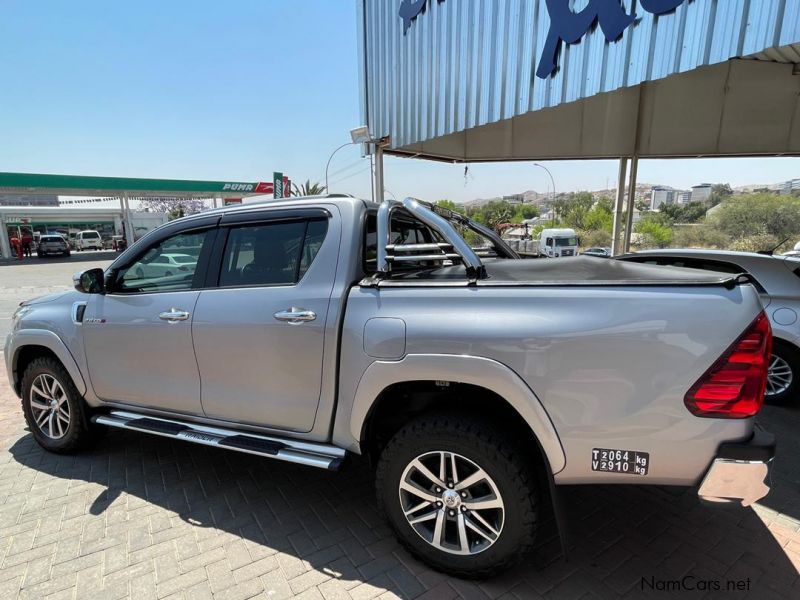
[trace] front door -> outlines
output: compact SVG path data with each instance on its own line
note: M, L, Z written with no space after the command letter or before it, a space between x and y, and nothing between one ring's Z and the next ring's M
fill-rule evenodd
M181 232L151 245L109 277L108 292L104 295L92 295L87 305L82 328L91 384L97 396L103 400L189 414L202 414L200 399L200 378L193 348L191 327L207 260L215 230ZM182 263L180 269L167 275L163 269L153 268L165 253L195 257Z
M254 223L222 224L215 254L222 248L217 288L202 290L196 306L192 328L197 359L201 374L203 410L208 417L280 429L308 432L313 426L321 390L323 347L326 331L326 319L334 281L338 251L338 237L329 232L327 216L321 210L318 216L270 218Z

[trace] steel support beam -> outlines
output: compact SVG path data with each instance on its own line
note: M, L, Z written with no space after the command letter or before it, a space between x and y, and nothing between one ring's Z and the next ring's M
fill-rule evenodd
M630 178L628 186L628 197L626 223L624 234L624 242L622 248L622 253L628 253L630 250L630 246L633 227L633 218L635 207L635 197L638 172L638 155L631 158Z
M622 246L621 241L622 216L624 203L628 159L623 156L620 160L617 193L614 209L614 214L612 234L612 256L620 255Z
M130 246L135 242L134 231L130 210L128 193L124 191L121 198L121 202L123 210L123 219L125 236L128 246Z

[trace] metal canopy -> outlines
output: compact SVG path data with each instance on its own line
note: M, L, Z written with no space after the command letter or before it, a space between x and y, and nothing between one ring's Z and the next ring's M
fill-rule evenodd
M637 155L641 158L764 155L799 155L800 151L800 81L794 65L756 60L734 60L577 101L404 146L386 149L387 153L458 162L566 159L605 159Z
M0 193L30 194L47 193L62 195L91 196L116 196L127 193L133 196L163 196L187 198L221 198L250 196L264 194L259 188L260 182L234 182L128 178L20 173L0 173Z
M797 119L800 78L794 74L800 61L800 3L795 0L632 0L579 1L529 0L422 0L410 4L396 0L360 0L359 7L362 118L375 138L390 137L385 152L449 161L491 161L639 157L673 157L799 154L800 142ZM612 33L614 15L624 20ZM570 35L563 31L578 26Z

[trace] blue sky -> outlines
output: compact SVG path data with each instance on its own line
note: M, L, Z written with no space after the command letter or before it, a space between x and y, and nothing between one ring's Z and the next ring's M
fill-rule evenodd
M323 180L326 160L335 147L349 139L348 130L359 124L355 0L272 0L137 2L26 0L1 0L0 13L0 171L251 181L271 179L272 171L283 171L295 180ZM414 195L428 199L449 198L459 201L550 187L546 173L528 164L474 164L465 182L463 166L387 157L386 188L396 196ZM642 161L639 180L685 188L699 182L770 183L800 176L800 158ZM616 182L617 164L613 161L582 162L549 162L558 190L599 189ZM365 196L370 194L369 166L352 146L338 153L331 164L331 190Z

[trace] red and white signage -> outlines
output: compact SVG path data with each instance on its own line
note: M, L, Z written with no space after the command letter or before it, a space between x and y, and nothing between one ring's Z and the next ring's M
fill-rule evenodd
M261 194L272 194L274 190L273 182L258 182L255 189L255 192Z

